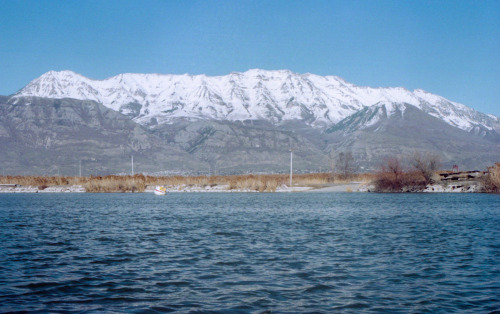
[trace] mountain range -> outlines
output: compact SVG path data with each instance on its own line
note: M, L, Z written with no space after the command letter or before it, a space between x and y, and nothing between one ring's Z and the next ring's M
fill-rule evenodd
M500 159L500 118L479 112L469 107L419 89L412 91L402 88L377 88L357 86L338 77L294 73L288 70L270 71L256 69L241 73L233 73L223 76L139 74L122 74L103 80L94 80L70 71L50 71L37 78L13 95L0 98L0 144L9 150L0 157L1 164L10 172L26 169L42 173L51 172L58 163L58 171L74 172L75 160L95 161L95 173L117 173L127 171L128 157L135 154L141 172L175 171L185 173L208 172L230 173L253 172L282 172L287 170L290 147L295 151L296 171L316 171L328 169L337 154L344 151L352 151L359 168L366 171L376 170L384 159L390 156L406 156L415 151L431 152L440 155L444 168L455 163L467 168L483 168Z

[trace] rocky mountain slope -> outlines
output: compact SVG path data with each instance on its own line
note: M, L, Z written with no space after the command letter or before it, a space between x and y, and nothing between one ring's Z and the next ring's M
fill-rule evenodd
M289 168L290 147L295 148L295 167L300 172L316 171L327 163L321 148L307 138L290 130L276 129L270 123L254 121L247 124L240 122L205 121L181 122L150 130L133 121L128 117L95 102L70 99L55 99L31 97L11 99L2 96L0 105L0 173L13 174L51 174L78 175L81 161L84 175L95 175L131 172L131 155L135 158L135 172L162 174L222 174L276 172L286 172Z
M246 122L203 120L191 122L180 122L173 125L168 125L155 129L155 133L167 141L176 145L210 167L211 173L227 174L238 173L289 172L290 149L294 150L294 168L300 172L314 172L327 169L328 157L323 150L322 143L318 144L308 133L290 129L278 128L265 121L252 121ZM317 132L318 137L321 138L321 134Z
M131 172L131 155L135 157L135 167L137 172L182 169L176 165L181 164L188 169L197 169L198 163L192 156L176 146L165 142L125 116L93 101L85 101L70 99L49 99L30 97L32 98L17 98L15 104L0 98L0 169L3 173L20 174L54 174L78 175L81 161L83 175L92 175Z

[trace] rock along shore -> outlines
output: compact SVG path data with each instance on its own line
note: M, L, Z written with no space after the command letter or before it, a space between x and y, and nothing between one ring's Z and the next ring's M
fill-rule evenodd
M430 184L425 187L425 189L421 190L414 189L410 187L404 187L398 192L403 193L409 192L410 193L483 193L484 191L483 186L477 181L460 181L462 182L450 183L445 182L441 183ZM358 191L361 192L377 192L374 184L368 183L359 186Z
M50 186L46 187L30 186L25 186L17 185L11 184L13 185L0 185L0 193L82 193L86 192L85 188L81 185L63 186Z

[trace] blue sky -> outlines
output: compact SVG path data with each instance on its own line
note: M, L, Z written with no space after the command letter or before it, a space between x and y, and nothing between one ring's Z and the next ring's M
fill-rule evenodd
M131 1L121 0L71 1L14 1L0 0L0 95L13 94L33 79L50 70L71 70L94 79L102 79L126 72L145 73L224 75L234 71L245 71L253 68L274 69L288 69L300 73L308 72L323 75L337 75L354 84L372 86L402 86L411 90L420 88L467 105L482 112L500 115L500 1L354 1L239 1Z

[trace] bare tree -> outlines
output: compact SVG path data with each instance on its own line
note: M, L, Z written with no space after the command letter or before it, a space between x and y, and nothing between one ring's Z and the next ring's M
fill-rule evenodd
M350 178L355 171L356 169L353 155L351 151L346 151L348 152L342 152L337 155L336 163L336 167L337 171L341 174L344 179Z
M386 165L387 169L383 169L392 174L394 175L394 181L399 183L401 175L403 174L403 170L400 161L397 157L391 157L386 160Z
M430 153L425 153L415 152L410 159L410 164L423 176L426 183L430 183L433 181L432 177L435 171L438 169L440 161L438 156L434 154Z
M330 177L331 181L333 181L335 177L335 172L336 168L335 165L335 160L334 149L332 148L329 155L329 159L330 173Z

